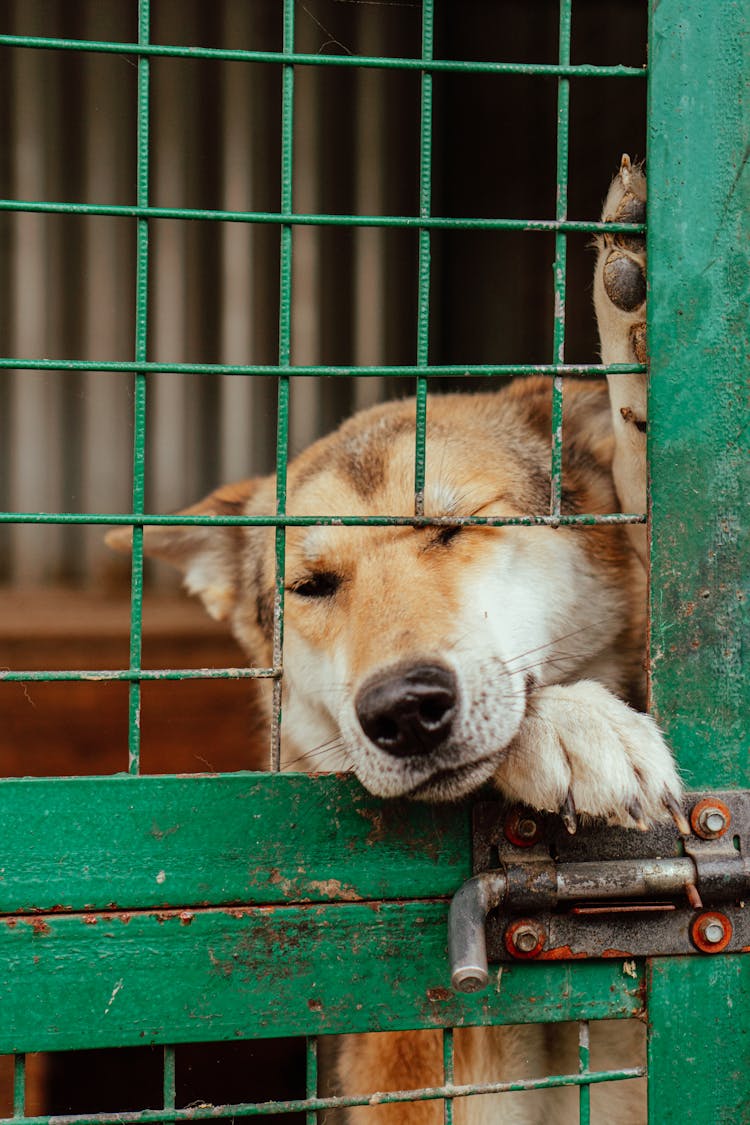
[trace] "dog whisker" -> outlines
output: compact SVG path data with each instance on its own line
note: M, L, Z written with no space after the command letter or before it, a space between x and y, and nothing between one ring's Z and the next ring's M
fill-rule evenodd
M329 740L311 749L284 763L283 771L291 770L294 765L301 761L309 761L329 754L333 755L338 753L342 755L344 761L348 760L348 755L346 749L345 743L341 735L337 735Z
M516 661L522 659L535 653L554 646L572 637L577 636L601 625L607 623L603 621L599 621L590 623L582 627L562 635L558 636L547 642L525 651L510 659L507 663L511 665ZM515 671L518 669L511 669Z
M594 654L587 657L582 658L565 653L557 653L519 668L515 668L510 670L512 674L522 673L530 670L548 665L560 669L561 663L566 660L591 659Z

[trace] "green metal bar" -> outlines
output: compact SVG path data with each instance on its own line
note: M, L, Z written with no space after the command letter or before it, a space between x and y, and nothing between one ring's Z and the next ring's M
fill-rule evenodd
M579 1074L583 1077L588 1077L590 1073L590 1034L588 1021L579 1021ZM586 1082L579 1086L579 1125L590 1125L590 1085Z
M748 666L750 647L748 495L747 307L750 119L746 108L750 15L746 4L707 4L702 0L652 0L650 5L649 166L648 230L650 387L649 392L649 441L651 517L651 671L653 711L673 747L688 786L739 786L750 784ZM747 1121L750 1102L750 957L722 954L697 958L663 958L650 962L647 969L649 1029L649 1119L662 1125L717 1122L729 1125Z
M566 231L572 233L611 233L616 232L641 233L645 231L645 224L623 223L605 224L593 221L522 219L402 216L230 211L190 208L172 208L160 207L0 199L0 211L15 212L88 215L133 218L168 219L307 226L381 227L470 230L536 231L545 232Z
M443 1033L443 1086L450 1089L454 1084L454 1044L453 1029L447 1027ZM446 1098L444 1102L443 1125L453 1125L454 1117L454 1103L452 1098Z
M137 219L135 322L135 360L140 363L146 362L148 334L149 238L148 219ZM149 57L145 54L138 57L137 158L137 204L147 207L149 199ZM146 373L135 371L134 376L133 512L140 515L145 511ZM140 668L142 652L143 527L133 526L131 577L130 670L136 673ZM129 718L128 727L129 773L139 773L141 689L138 679L132 679L129 689ZM147 45L150 33L150 0L139 0L139 44Z
M169 1112L152 1110L84 1115L56 1115L52 1117L39 1116L25 1118L25 1125L155 1125L160 1122L210 1120L221 1118L248 1117L319 1111L373 1105L373 1095L356 1097L335 1097L213 1106L202 1106ZM410 1090L377 1093L377 1104L396 1104L427 1101L445 1098L551 1089L581 1085L581 1076L576 1074L564 1074L535 1079L447 1087L417 1088ZM586 1076L586 1082L596 1083L626 1080L643 1077L643 1067L597 1072ZM17 1125L16 1120L0 1118L0 1125Z
M649 1121L659 1125L701 1125L708 1121L723 1125L745 1125L750 1104L750 1070L748 1066L750 1035L750 956L740 954L708 956L704 958L660 958L649 961L647 971L649 1036L648 1055L649 1096Z
M219 775L173 775L6 779L0 787L0 808L4 832L0 845L0 865L6 874L0 885L0 914L30 915L39 912L133 910L260 904L375 901L389 897L403 899L447 898L472 872L467 850L470 831L467 810L398 801L385 805L366 793L353 776L240 772Z
M554 517L548 515L479 517L345 516L303 516L281 515L229 517L168 515L56 513L0 513L0 524L97 524L141 527L148 526L347 526L378 527L397 526L420 527L459 527L466 526L491 527L514 526L593 526L610 524L646 523L645 514L614 513L610 514L579 514Z
M557 138L556 176L557 180L556 205L556 220L562 223L567 217L569 147L570 82L568 78L560 77L558 83ZM563 384L560 375L554 375L552 389L550 514L557 516L561 514L562 492L563 394ZM565 351L566 271L567 244L566 235L558 230L555 237L554 288L553 364L563 364ZM569 64L571 35L572 0L560 0L559 35L559 63L564 66Z
M110 670L11 670L4 669L0 670L0 682L115 682L188 680L249 679L274 678L280 676L280 670L272 668L239 668L169 669Z
M13 1057L13 1115L16 1120L25 1116L26 1096L26 1058L24 1054L15 1054Z
M649 303L651 504L652 508L651 670L654 710L692 787L750 784L750 697L748 667L750 648L750 539L748 521L750 462L748 455L747 254L750 206L750 119L746 102L750 16L746 5L722 5L721 16L696 0L666 0L652 11L651 50L656 66L650 85L648 256L653 300Z
M292 52L267 52L186 46L56 38L31 36L0 35L0 46L35 49L88 51L150 57L175 57L179 58L357 68L365 67L388 69L442 71L446 72L552 76L620 78L645 78L645 69L625 66L597 66L586 64L563 67L553 64L511 63L453 60L432 60L427 63L421 58L379 57L372 56L315 54Z
M281 226L280 255L279 352L279 364L277 404L276 471L276 514L281 517L286 511L289 400L290 384L288 372L291 360L292 271L293 230L289 223ZM294 85L294 66L286 61L282 70L281 171L281 210L290 214L293 204ZM281 668L283 659L285 545L285 523L277 523L275 534L275 578L272 657L274 668ZM278 677L273 685L271 730L270 735L270 769L279 772L281 764L282 681ZM285 57L292 54L294 47L294 0L284 0L283 19L283 45Z
M420 176L419 199L420 219L427 219L431 212L432 174L432 74L425 69L421 76L420 124ZM431 256L430 231L423 227L419 230L418 257L417 335L416 347L418 368L427 369L429 361L429 340ZM415 516L424 514L426 454L427 380L421 372L416 379L415 414L415 453L414 504ZM432 58L434 37L434 0L422 0L422 58L426 63Z
M113 373L157 373L221 375L279 375L279 365L245 365L108 361L60 360L20 358L0 358L0 369L71 371L97 371ZM603 364L553 365L516 364L512 365L444 365L428 367L429 378L536 375L597 378L607 374L645 373L645 365L635 364L601 365ZM289 376L330 377L414 377L425 371L418 365L375 366L361 367L303 365L288 367Z
M306 1099L310 1102L317 1100L318 1088L318 1048L317 1037L308 1037L306 1041ZM309 1109L306 1114L306 1125L317 1125L317 1113L315 1109Z
M174 1046L168 1045L163 1046L163 1108L166 1110L174 1110L176 1103L175 1074L175 1050Z
M467 810L398 800L385 805L368 794L352 776L241 772L215 776L119 775L105 777L6 779L0 787L0 808L4 830L0 845L0 865L6 874L0 885L0 915L28 915L37 912L136 910L258 904L374 901L391 896L402 899L447 898L472 872L467 850L470 832Z
M629 1018L643 1010L642 974L632 979L622 972L621 962L605 961L571 966L555 962L517 966L502 975L502 989L483 996L457 994L444 987L450 976L445 942L449 902L423 900L245 907L154 909L150 911L17 916L0 923L0 955L14 970L0 979L3 1020L0 1026L0 1050L54 1050L186 1042L213 1042L242 1037L264 1038L414 1028L556 1022L594 1018ZM41 997L41 1003L19 1003L19 997ZM268 849L268 837L257 842L258 853ZM162 813L159 830L169 826Z

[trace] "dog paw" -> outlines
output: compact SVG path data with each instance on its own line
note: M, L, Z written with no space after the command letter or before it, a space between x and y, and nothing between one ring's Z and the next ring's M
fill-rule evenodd
M616 232L602 235L598 241L598 256L596 275L600 278L605 302L610 306L603 326L614 339L608 340L609 348L615 347L621 354L620 362L627 362L628 358L647 363L645 308L646 310L646 244L644 235ZM604 206L602 217L603 223L644 223L646 215L646 181L641 166L632 167L629 156L623 155L620 169L610 187Z
M641 234L604 234L599 243L599 255L603 286L607 298L619 313L633 314L626 326L635 357L642 364L647 358L645 342L645 237ZM641 168L633 168L629 156L624 155L618 172L608 192L602 217L603 223L645 223L645 179Z
M560 813L569 831L575 831L577 816L603 818L612 825L645 829L653 823L673 817L681 831L688 831L680 805L681 785L673 759L653 719L635 711L595 681L581 681L571 685L553 685L539 690L530 697L526 716L493 780L510 799L540 810Z
M646 247L644 234L606 232L596 237L597 259L594 276L594 301L599 332L601 357L605 365L643 363L648 361L646 321ZM647 379L644 373L608 375L614 437L613 475L622 511L644 513L646 506ZM618 172L609 188L602 215L602 222L644 222L646 214L646 180L641 166L633 166L628 156L624 155ZM628 531L634 546L645 565L647 557L647 544L644 528L632 525Z
M595 295L603 358L606 363L647 362L646 309L646 235L615 232L602 234L597 240L598 254L595 272ZM602 223L644 223L646 216L646 181L642 166L632 166L629 155L622 156L620 169L611 184L603 208Z

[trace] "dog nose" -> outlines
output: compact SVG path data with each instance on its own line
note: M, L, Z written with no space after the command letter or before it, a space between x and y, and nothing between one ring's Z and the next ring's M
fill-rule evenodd
M363 731L372 742L386 752L398 758L429 753L444 741L450 732L457 704L457 686L453 672L439 664L425 664L394 670L375 676L360 689L355 700L356 713Z

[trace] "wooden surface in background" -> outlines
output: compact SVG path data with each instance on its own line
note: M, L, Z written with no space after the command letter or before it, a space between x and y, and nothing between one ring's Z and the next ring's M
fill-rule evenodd
M127 684L94 682L0 683L0 776L90 775L127 770ZM257 684L247 680L145 682L142 699L142 773L195 772L264 768L267 760L267 726L259 717ZM120 669L128 667L129 601L69 590L0 590L0 667L14 670L71 669ZM185 598L150 596L144 602L143 667L150 668L234 667L248 663L224 627L210 620L199 605Z

